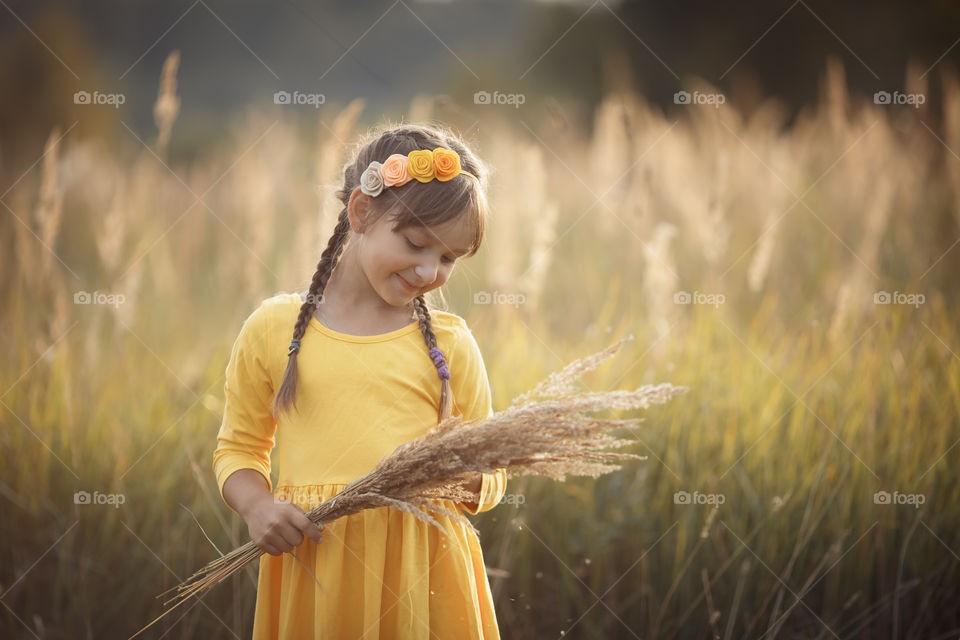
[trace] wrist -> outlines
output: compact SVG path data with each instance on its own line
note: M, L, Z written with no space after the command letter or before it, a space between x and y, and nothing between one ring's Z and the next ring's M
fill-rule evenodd
M466 490L478 496L481 491L482 487L483 473L478 473L474 476L466 483L463 486Z
M259 494L253 495L242 501L240 505L238 505L237 511L244 520L248 519L252 513L256 512L260 507L268 501L273 502L273 495L268 492L265 494Z

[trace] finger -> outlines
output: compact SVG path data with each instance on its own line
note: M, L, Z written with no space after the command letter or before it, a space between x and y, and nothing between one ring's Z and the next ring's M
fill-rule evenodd
M297 545L289 542L283 538L277 538L274 542L274 547L278 550L280 555L293 551Z
M289 550L291 546L285 538L277 531L272 531L269 535L265 536L262 547L272 549L272 555L281 555Z
M285 543L289 545L291 549L301 544L304 539L304 535L300 530L293 526L284 528L281 535Z
M312 539L315 543L319 544L322 540L321 528L315 524L304 514L298 523L300 531Z
M293 547L297 546L303 542L303 535L300 530L301 529L300 522L305 516L304 512L297 505L289 504L283 513L281 519L273 528L272 533L282 540Z

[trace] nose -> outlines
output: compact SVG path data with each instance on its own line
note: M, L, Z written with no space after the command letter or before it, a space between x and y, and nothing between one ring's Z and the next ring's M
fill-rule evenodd
M415 267L415 272L420 281L426 284L431 284L436 280L438 272L438 264L436 260L430 259L426 259Z

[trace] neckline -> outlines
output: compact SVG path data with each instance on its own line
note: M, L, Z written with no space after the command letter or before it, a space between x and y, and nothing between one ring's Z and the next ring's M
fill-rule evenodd
M389 332L381 334L367 335L362 336L344 333L334 330L321 323L315 316L311 315L309 326L322 333L330 337L341 341L357 343L372 343L388 341L408 334L417 330L419 323L415 320L409 324Z

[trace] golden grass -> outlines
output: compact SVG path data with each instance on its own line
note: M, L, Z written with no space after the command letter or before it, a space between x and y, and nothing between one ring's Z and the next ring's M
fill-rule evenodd
M831 637L824 624L846 638L885 635L896 623L901 638L937 637L951 630L943 614L960 596L957 466L960 462L960 331L955 323L960 220L960 82L941 64L928 78L942 96L924 112L885 108L848 92L840 66L829 68L821 98L791 121L776 100L763 100L747 111L731 100L720 110L660 109L635 93L609 94L597 133L578 126L572 105L549 98L543 118L492 110L459 112L419 96L416 113L460 127L493 168L490 233L479 255L463 263L446 288L451 310L466 317L483 351L497 409L565 362L608 345L612 335L634 334L637 342L623 348L624 368L584 374L588 389L634 388L664 378L691 388L684 401L650 408L651 423L632 430L649 463L587 481L515 477L508 490L527 499L477 516L500 624L517 637L623 635L628 627L645 638L668 638L718 630L726 637ZM312 274L333 206L329 190L345 148L371 117L359 102L321 109L314 127L296 125L287 112L257 112L232 124L229 138L187 162L177 157L175 126L164 165L121 126L116 144L54 131L44 160L4 197L0 283L3 500L4 625L63 630L104 637L153 617L151 595L203 562L201 523L217 546L234 549L245 541L246 529L221 501L209 464L223 400L223 372L240 323L264 296L301 288ZM240 635L249 635L256 577L248 570L203 601ZM181 634L215 638L226 630L201 606L176 623ZM727 501L717 509L674 504L677 490L724 493ZM71 303L76 290L124 293L128 302L119 308ZM120 509L71 503L79 489L126 494ZM925 494L921 509L875 505L878 490ZM675 290L724 293L721 307L673 304ZM924 293L920 307L872 304L877 290ZM519 306L473 304L476 291L532 294ZM595 158L622 158L614 190ZM519 158L539 167L531 190ZM613 142L619 112L629 138ZM919 86L914 64L903 86ZM273 199L265 211L248 205Z

